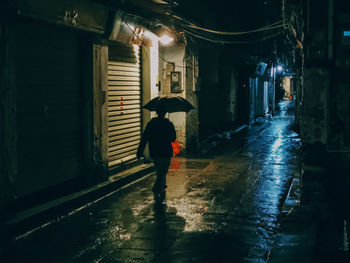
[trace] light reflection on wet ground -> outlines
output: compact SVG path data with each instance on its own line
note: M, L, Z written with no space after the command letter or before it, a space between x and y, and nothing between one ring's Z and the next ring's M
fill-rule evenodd
M15 245L15 249L21 253L12 254L12 262L40 262L49 259L50 262L234 262L263 262L272 246L276 232L282 204L294 173L298 171L297 155L299 142L296 134L289 129L294 120L287 112L281 117L276 117L268 123L268 128L261 131L261 125L253 126L235 141L228 143L224 147L204 158L189 158L177 157L172 160L171 168L168 173L166 203L155 205L151 190L154 175L141 182L115 194L59 222L19 240Z

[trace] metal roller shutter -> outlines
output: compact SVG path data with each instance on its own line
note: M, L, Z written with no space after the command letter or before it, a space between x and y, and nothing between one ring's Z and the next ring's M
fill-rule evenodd
M17 24L15 33L15 68L17 99L16 103L18 156L18 173L15 179L17 193L20 198L68 182L76 182L83 173L83 148L82 93L79 37L77 33L60 27L49 26L44 24L27 22L22 24Z
M136 153L141 134L141 73L140 50L139 46L128 45L120 43L119 45L114 44L109 46L108 77L108 165L111 166L129 161L136 158Z

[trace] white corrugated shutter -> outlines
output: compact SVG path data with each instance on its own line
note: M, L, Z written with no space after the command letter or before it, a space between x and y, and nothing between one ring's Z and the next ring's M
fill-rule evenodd
M141 73L140 50L138 46L120 44L109 45L108 78L108 165L111 166L132 160L136 158L136 153L141 134Z

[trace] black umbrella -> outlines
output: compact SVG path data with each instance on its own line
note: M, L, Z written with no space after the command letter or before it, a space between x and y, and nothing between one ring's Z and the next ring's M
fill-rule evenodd
M159 109L163 109L162 110L170 113L175 112L188 112L192 109L194 109L194 106L184 98L177 96L173 97L156 97L151 100L146 104L142 107L151 111L155 111Z

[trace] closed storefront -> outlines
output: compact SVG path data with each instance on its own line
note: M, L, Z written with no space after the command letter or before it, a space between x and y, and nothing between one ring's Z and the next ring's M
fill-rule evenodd
M142 121L141 114L141 72L140 49L137 45L132 45L115 42L109 45L108 50L108 139L107 141L108 145L107 150L108 166L112 166L124 163L132 160L136 158L136 153L141 133L141 125Z
M71 30L60 27L31 22L14 25L15 65L15 79L16 93L18 170L15 180L17 195L21 197L77 178L82 175L82 113L82 94L79 46L78 34Z

